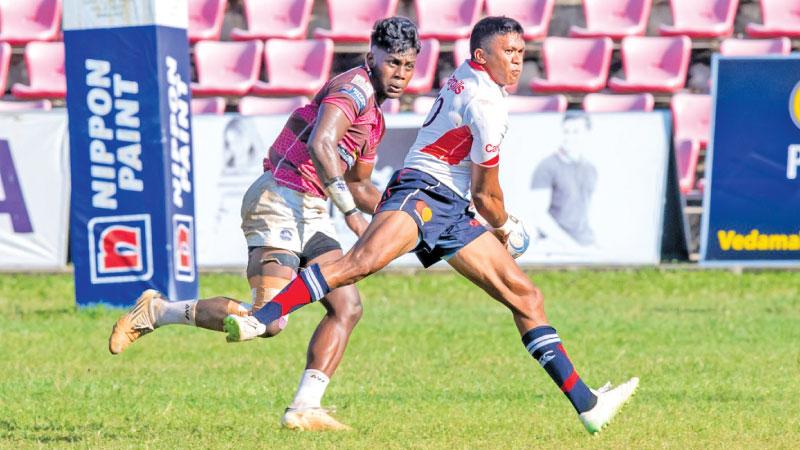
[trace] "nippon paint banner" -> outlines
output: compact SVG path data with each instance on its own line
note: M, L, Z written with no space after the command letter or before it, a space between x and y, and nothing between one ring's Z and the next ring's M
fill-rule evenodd
M501 147L501 181L508 210L526 224L532 239L530 248L518 261L522 264L653 264L659 263L670 137L668 114L657 113L638 113L582 115L544 114L511 116L508 132ZM201 267L245 267L247 248L240 227L241 200L248 187L262 173L262 158L286 121L286 116L248 117L230 115L226 116L196 116L194 129L198 250L198 261ZM424 118L419 115L400 114L387 116L387 130L380 147L372 180L381 191L385 187L394 171L400 168ZM341 245L346 251L356 240L335 208L330 208ZM392 267L422 267L413 255L405 255L394 262Z
M64 113L32 113L0 113L0 270L60 270L66 266L69 196L69 164L67 147L65 143L67 122Z
M716 77L714 93L713 136L707 159L707 173L701 246L701 262L705 264L800 265L800 56L791 56L757 57L714 57L713 66Z

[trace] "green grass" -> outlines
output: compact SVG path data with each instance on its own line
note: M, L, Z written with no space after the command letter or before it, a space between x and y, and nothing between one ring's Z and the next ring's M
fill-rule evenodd
M162 328L114 358L107 351L107 336L120 310L102 308L74 309L71 276L0 276L0 448L342 448L388 449L627 448L798 448L800 428L800 274L788 272L745 273L645 270L605 272L545 272L533 276L545 293L548 313L584 379L594 386L640 376L640 392L608 429L593 438L584 431L567 401L523 347L508 312L463 279L451 274L379 275L360 283L366 311L324 400L338 406L337 417L355 429L348 433L309 434L280 430L278 423L284 407L289 403L304 365L306 343L324 309L314 304L295 313L286 330L275 339L228 345L221 334L179 326ZM248 291L242 277L231 275L203 275L202 296L222 294L244 297Z

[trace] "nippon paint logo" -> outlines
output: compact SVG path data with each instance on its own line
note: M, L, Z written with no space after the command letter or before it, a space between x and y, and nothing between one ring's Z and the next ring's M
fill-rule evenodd
M153 273L153 265L151 219L149 214L137 214L133 215L97 217L89 221L88 226L90 264L91 268L91 283L96 284L142 281L151 280Z
M194 231L193 224L193 218L190 216L177 214L173 216L173 251L175 279L179 281L190 282L195 281Z
M790 97L789 105L789 109L790 115L795 125L800 129L800 81L793 89L792 93Z

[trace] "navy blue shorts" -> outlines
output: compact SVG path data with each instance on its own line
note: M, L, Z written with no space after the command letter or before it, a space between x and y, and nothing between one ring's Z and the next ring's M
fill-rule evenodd
M487 231L468 210L469 202L432 176L418 170L406 168L394 173L375 212L403 210L413 218L419 228L420 242L413 251L425 268L429 267L442 259L448 259L465 246Z

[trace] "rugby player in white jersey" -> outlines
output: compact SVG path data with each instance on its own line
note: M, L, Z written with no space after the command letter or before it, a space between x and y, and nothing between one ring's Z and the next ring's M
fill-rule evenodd
M395 258L413 250L426 267L442 259L492 297L510 309L527 351L536 359L571 402L587 430L595 434L606 425L636 390L639 379L634 378L614 388L607 385L597 390L590 389L577 374L554 328L550 326L543 307L543 296L516 264L504 245L511 235L524 233L521 223L506 212L499 180L502 142L508 123L504 86L517 83L522 69L524 45L520 23L507 17L485 17L474 26L470 40L471 59L458 67L439 93L407 157L403 168L394 175L368 228L349 252L338 260L310 265L265 307L247 317L232 315L225 318L231 340L249 340L265 332L268 326L283 315L325 296L329 290L356 282L384 267ZM490 227L485 229L469 212L469 198Z
M420 43L415 25L405 17L392 17L377 21L371 35L371 45L364 64L340 74L328 81L309 104L294 111L264 159L264 172L244 194L242 209L242 228L249 247L247 274L252 291L252 304L245 304L226 297L170 302L153 290L144 291L131 310L116 322L109 340L109 350L114 354L120 353L136 340L160 327L172 324L185 324L223 332L223 319L230 314L245 315L262 307L293 278L299 266L338 259L343 254L330 217L326 197L330 197L345 216L348 227L359 236L368 224L358 210L373 214L381 195L371 181L377 148L386 130L380 105L386 98L399 98L412 77ZM289 428L307 430L336 430L348 428L331 416L319 403L342 358L350 336L362 313L360 297L355 286L349 285L330 291L323 300L326 312L309 343L306 368L293 401L283 415L282 424ZM277 334L287 322L283 319L274 322L265 336Z

